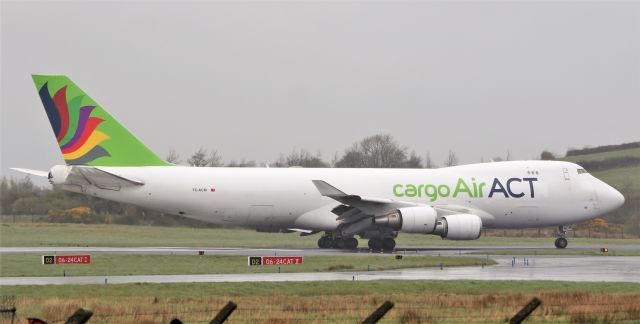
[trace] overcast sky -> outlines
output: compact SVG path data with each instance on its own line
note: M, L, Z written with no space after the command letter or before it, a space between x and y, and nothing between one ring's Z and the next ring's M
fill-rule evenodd
M184 158L201 147L217 149L226 161L243 159L269 163L295 148L305 148L329 160L359 139L378 133L388 133L421 156L428 152L440 165L451 148L465 164L511 153L512 159L534 159L545 148L564 155L567 148L640 141L640 2L422 2L418 1L296 2L112 2L21 2L1 1L1 145L0 172L7 175L10 166L45 170L63 161L45 113L29 75L33 74L66 74L162 158L173 148Z

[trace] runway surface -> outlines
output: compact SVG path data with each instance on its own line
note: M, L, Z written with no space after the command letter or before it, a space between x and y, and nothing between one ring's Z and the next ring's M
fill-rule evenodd
M342 255L371 253L368 249L362 248L355 250L344 250L309 248L276 249L270 248L221 248L199 247L0 247L0 254L7 253L41 253L45 254L80 253L113 254L169 255L194 255L202 251L207 255L240 255L244 256L255 255L301 255L306 256L329 255ZM431 246L423 248L407 247L398 247L394 254L453 255L464 254L470 252L494 251L498 250L503 251L534 250L541 251L548 250L555 251L556 247L526 246L484 246L462 247L440 246ZM640 250L640 245L607 245L611 251L618 250ZM585 250L598 251L601 246L587 245L575 245L570 248L576 250Z
M335 280L352 281L393 279L391 280L455 280L459 279L480 280L540 280L590 282L627 282L640 283L640 256L521 256L502 256L489 256L499 263L493 266L455 267L412 269L387 271L353 272L271 273L199 275L157 275L111 276L47 277L0 277L0 285L34 285L148 283L226 282L273 282L296 281L331 281ZM225 248L151 247L37 247L33 248L1 248L0 253L31 253L54 254L86 253L97 254L153 254L176 255L195 255L200 251L205 251L205 255L304 255L302 256L368 254L365 250L347 251L312 249L259 249ZM453 255L463 255L470 251L495 250L542 249L538 247L504 247L489 246L468 248L434 247L418 249L399 249L398 254ZM638 250L640 246L609 246L610 249ZM596 247L585 246L584 249L595 249Z

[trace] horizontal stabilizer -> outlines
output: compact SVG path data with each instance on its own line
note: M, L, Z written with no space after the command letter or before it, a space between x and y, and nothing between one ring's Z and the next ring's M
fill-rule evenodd
M86 188L91 186L106 190L113 190L117 191L124 188L141 186L145 184L143 180L127 175L120 174L115 170L101 168L89 166L65 166L59 165L52 168L51 173L50 182L55 185L77 186L81 188Z
M137 186L145 185L143 181L138 179L113 173L97 167L89 167L80 166L72 168L72 174L76 174L81 175L84 180L97 187L102 189L117 190L121 189L122 187Z
M11 168L9 169L24 173L40 177L47 177L48 175L48 171L33 170L29 169L19 168Z

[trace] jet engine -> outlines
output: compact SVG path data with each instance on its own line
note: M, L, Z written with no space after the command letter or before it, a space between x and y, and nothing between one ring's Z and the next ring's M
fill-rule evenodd
M480 237L482 225L482 220L477 215L471 214L456 214L452 215L446 215L439 218L436 225L435 234L439 234L443 239L456 240L474 240Z
M437 217L437 213L434 208L426 206L420 206L416 207L411 207L401 208L393 212L386 215L374 218L374 224L380 226L388 227L394 230L409 233L416 233L440 235L443 239L456 240L473 240L480 237L482 225L482 221L479 216L472 214L456 214Z
M374 222L376 225L388 227L402 232L413 233L419 233L428 234L433 232L436 226L436 222L437 212L432 207L424 206L420 206L416 207L409 207L401 208L389 214L374 218Z
M71 166L61 165L54 165L50 170L48 176L49 182L54 185L57 185L64 184L71 170Z

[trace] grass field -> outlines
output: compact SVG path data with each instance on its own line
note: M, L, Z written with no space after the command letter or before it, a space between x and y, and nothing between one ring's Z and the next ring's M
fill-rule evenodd
M620 168L597 172L592 173L594 176L604 181L619 190L624 190L627 188L637 195L640 193L640 166L632 166L630 167Z
M568 255L591 256L640 256L640 250L620 250L610 249L605 254L598 249L588 250L579 249L581 250L566 248L568 249L542 249L538 250L532 249L504 250L486 250L470 252L469 254L478 255L523 255L527 256L544 255Z
M206 247L243 247L266 248L308 248L317 247L317 240L320 235L301 237L297 234L263 233L242 229L204 229L177 227L110 225L97 225L30 223L3 223L0 227L0 246L6 247L21 246L35 247L40 246L163 246ZM402 234L397 238L398 246L411 247L447 246L451 247L482 246L529 246L552 247L554 238L550 237L535 238L517 237L485 237L472 241L455 241L443 240L434 235ZM570 244L615 245L623 245L627 244L640 245L640 239L600 239L570 238ZM360 240L360 246L366 246L366 240Z
M632 166L601 171L591 173L596 177L611 185L619 190L628 187L632 192L636 194L640 193L640 165ZM598 153L573 156L562 158L562 160L578 163L582 161L596 161L611 158L629 156L636 157L640 157L640 148L633 148L635 149L630 149Z
M230 323L257 322L276 323L323 322L359 322L386 300L394 302L395 306L384 318L383 323L416 323L425 322L478 323L506 321L533 297L541 298L542 304L526 323L547 322L598 322L633 321L640 318L640 285L625 283L566 283L542 281L515 282L503 281L400 281L388 280L370 282L360 281L334 282L266 283L145 284L69 286L16 286L2 287L2 294L16 296L16 308L21 319L32 316L55 322L63 321L80 306L95 313L91 323L111 322L166 323L176 317L188 323L208 322L227 301L232 300L238 304L238 308L229 319Z
M629 149L612 151L599 153L570 156L563 158L563 160L572 162L589 161L593 161L604 160L610 158L614 158L623 156L640 157L640 148L632 148L634 149Z
M62 276L64 271L67 276L97 276L134 275L191 274L255 273L276 272L309 272L387 270L405 268L435 267L442 264L448 267L488 264L495 264L494 260L486 260L486 258L419 256L405 256L399 260L390 255L352 255L348 257L336 256L305 256L303 265L273 266L247 266L247 257L242 256L152 255L121 255L99 254L92 256L92 265L41 265L41 254L0 254L0 276Z

